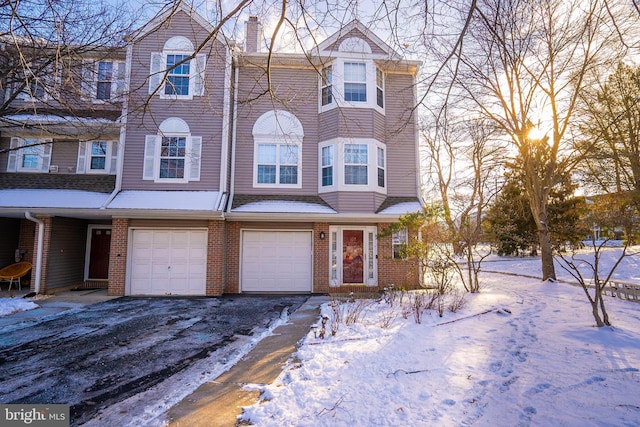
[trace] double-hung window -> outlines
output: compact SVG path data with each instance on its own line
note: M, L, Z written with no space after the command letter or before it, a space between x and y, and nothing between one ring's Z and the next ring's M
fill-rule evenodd
M195 96L203 96L205 87L206 54L194 54L194 46L190 40L180 35L169 39L165 44L162 52L151 52L151 66L149 80L149 95L159 94L162 99L191 99Z
M408 242L408 234L406 228L402 228L392 233L392 243L393 259L404 259L405 257L404 250L406 249Z
M117 141L88 141L79 143L78 160L76 168L76 173L81 174L85 173L90 174L115 174L117 163Z
M344 100L350 102L367 102L367 97L366 70L366 65L363 63L349 62L344 62Z
M272 144L257 144L257 184L298 185L299 155L299 148L297 144L279 143Z
M185 179L186 146L186 136L164 136L161 138L159 173L159 179Z
M382 71L378 68L376 68L376 103L380 108L384 108L384 76Z
M189 96L190 66L189 55L183 54L167 54L166 59L166 68L168 72L167 80L165 86L165 95Z
M113 62L101 61L97 65L97 74L96 89L97 87L96 95L96 99L101 100L111 100L111 95L113 79Z
M345 144L344 149L344 182L348 185L368 185L368 144Z
M385 188L385 151L382 147L377 147L377 183L378 187Z
M145 139L145 146L143 170L143 179L157 182L178 183L185 183L191 181L199 181L201 172L202 136L191 136L189 127L185 121L179 118L168 118L160 124L158 135L147 135Z
M330 145L321 148L321 166L322 174L321 181L323 187L331 186L333 185L334 175L333 167L334 161L334 145Z
M318 148L318 192L342 191L365 192L375 192L386 194L387 190L386 147L384 143L370 138L354 138L348 139L337 138L319 143Z
M333 102L332 83L332 79L333 79L332 75L333 73L331 65L330 65L322 69L322 105L328 105Z
M52 139L25 138L12 137L10 143L10 150L8 154L7 172L48 172L49 170L52 146Z

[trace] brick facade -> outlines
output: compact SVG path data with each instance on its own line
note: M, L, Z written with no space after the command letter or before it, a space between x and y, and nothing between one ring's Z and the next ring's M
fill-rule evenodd
M225 263L226 278L224 292L227 293L239 293L240 242L240 230L241 224L238 222L227 222L226 245L226 265Z
M112 229L110 255L108 294L114 296L121 296L125 295L126 274L129 225L129 220L125 218L113 218L112 223Z
M224 286L225 256L225 222L218 220L209 220L208 225L207 266L206 283L206 296L218 296L222 295Z
M416 289L420 287L419 272L419 266L416 260L399 260L393 258L392 236L378 236L378 288L382 289L387 286L392 284L398 287L402 287L406 289ZM378 233L392 224L387 223L378 223Z
M313 228L314 232L313 253L314 251L313 262L313 293L327 293L329 289L329 223L314 223ZM320 238L321 233L324 233L325 239Z

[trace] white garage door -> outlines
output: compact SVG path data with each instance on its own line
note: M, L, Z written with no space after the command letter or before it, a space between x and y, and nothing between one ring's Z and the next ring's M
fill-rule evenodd
M159 230L135 229L132 234L130 274L130 294L135 295L205 295L206 287L207 235L207 230Z
M242 292L312 292L312 231L263 231L245 230L242 234L241 287Z

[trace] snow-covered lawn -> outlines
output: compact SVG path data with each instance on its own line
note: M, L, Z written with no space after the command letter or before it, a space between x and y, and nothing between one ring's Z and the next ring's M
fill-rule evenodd
M262 390L262 402L246 408L243 418L258 426L497 426L637 426L640 421L640 304L607 297L606 301L614 328L596 328L583 289L564 283L542 283L536 279L484 272L482 293L467 296L464 308L455 313L448 312L441 318L435 313L425 314L421 324L416 324L411 315L406 319L384 302L369 306L358 323L349 326L341 325L336 335L320 339L309 333L292 361L272 386L248 385ZM493 259L486 269L533 275L539 274L539 259ZM637 282L639 257L626 259L617 276L620 281ZM331 316L330 306L324 305L323 312ZM384 327L390 317L394 319L390 326ZM560 278L569 277L558 270Z

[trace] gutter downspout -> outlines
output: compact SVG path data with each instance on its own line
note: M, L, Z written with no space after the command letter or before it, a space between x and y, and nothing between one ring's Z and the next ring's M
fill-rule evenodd
M126 135L126 130L128 111L128 91L130 87L131 60L132 56L132 46L130 43L127 48L125 67L125 91L120 122L120 133L118 145L118 152L116 174L116 180L114 189L100 209L106 209L107 207L121 190L122 186L122 181L124 158L124 154Z
M44 221L43 221L32 216L30 212L25 211L25 218L29 220L38 224L37 245L36 264L34 286L34 291L36 294L40 293L40 284L42 265L42 256L44 241Z
M236 64L234 80L235 80L233 110L232 116L231 143L231 167L230 180L229 193L227 207L227 212L230 212L233 200L235 189L235 171L236 149L237 116L238 94L238 90L239 74L240 70L239 61L237 61L238 52L234 52L234 58L236 58Z

